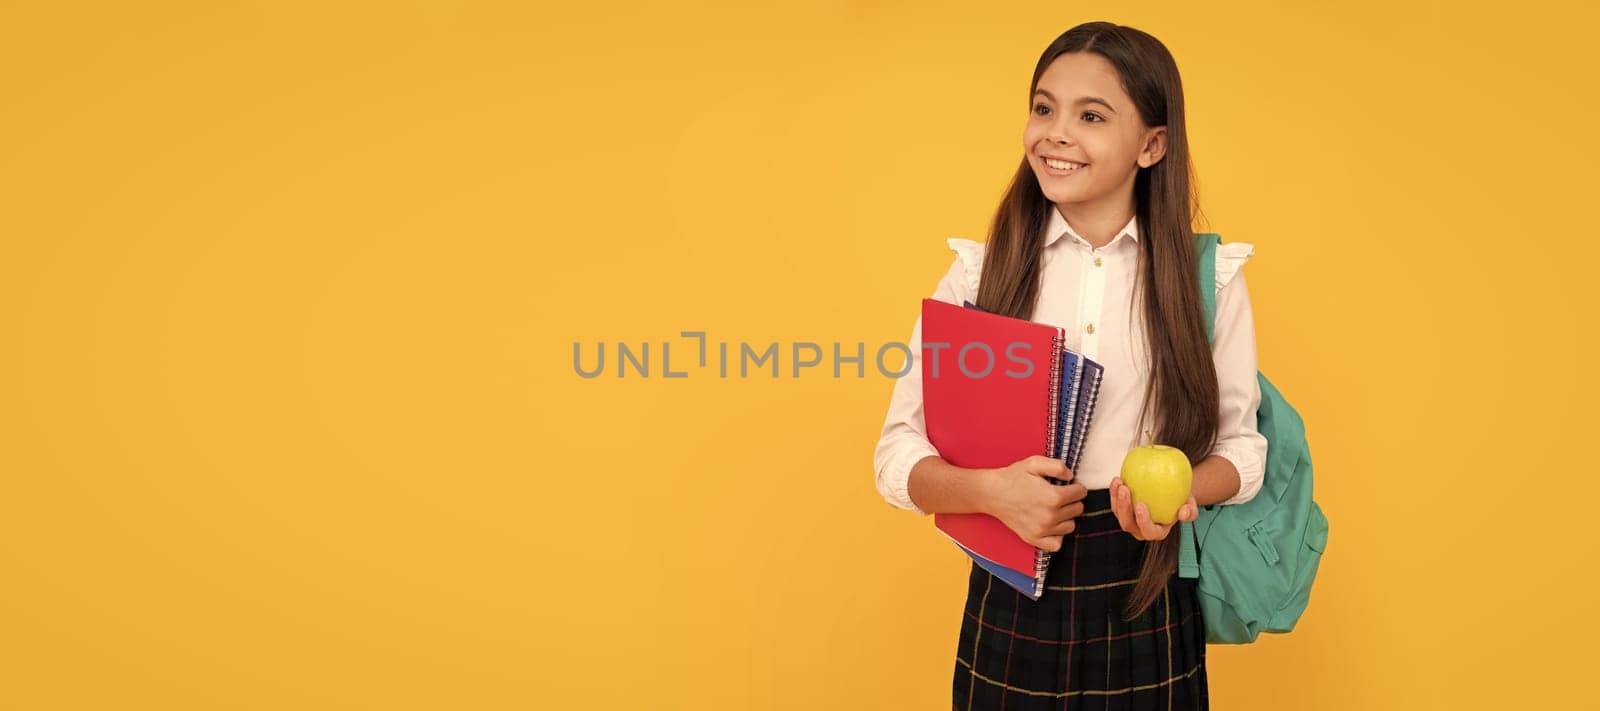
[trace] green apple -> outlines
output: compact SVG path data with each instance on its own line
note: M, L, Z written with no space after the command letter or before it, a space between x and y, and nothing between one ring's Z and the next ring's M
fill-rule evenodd
M1168 445L1152 444L1133 448L1128 451L1121 466L1120 477L1130 491L1134 504L1145 503L1154 522L1165 525L1176 522L1179 509L1187 502L1191 489L1193 473L1188 457L1182 450Z

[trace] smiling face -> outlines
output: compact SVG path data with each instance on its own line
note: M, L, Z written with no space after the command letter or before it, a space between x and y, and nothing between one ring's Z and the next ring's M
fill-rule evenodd
M1124 211L1131 203L1133 184L1138 169L1158 163L1165 149L1165 127L1147 128L1125 90L1113 65L1101 55L1087 52L1073 52L1056 57L1039 78L1023 137L1026 157L1046 197L1058 205L1075 205Z

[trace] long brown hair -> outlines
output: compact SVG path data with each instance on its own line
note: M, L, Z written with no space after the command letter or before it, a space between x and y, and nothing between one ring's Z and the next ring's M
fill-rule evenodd
M1106 22L1090 22L1073 27L1054 40L1040 56L1028 92L1029 106L1041 75L1059 55L1074 52L1092 52L1106 58L1115 68L1146 127L1167 126L1165 155L1152 166L1138 169L1132 197L1140 238L1133 301L1142 303L1150 370L1139 427L1147 415L1154 415L1155 442L1184 450L1192 464L1206 457L1215 443L1218 420L1218 384L1197 287L1193 216L1197 210L1186 134L1182 88L1175 61L1162 42L1140 30ZM1024 155L997 210L988 237L976 304L987 311L1031 320L1040 287L1039 266L1051 205ZM1126 617L1132 620L1160 598L1177 565L1179 532L1175 527L1165 540L1147 544L1139 578L1128 598Z

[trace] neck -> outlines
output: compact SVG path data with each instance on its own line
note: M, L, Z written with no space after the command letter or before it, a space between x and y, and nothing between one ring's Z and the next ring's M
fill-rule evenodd
M1110 243L1133 217L1132 206L1126 205L1116 208L1079 205L1065 205L1058 203L1057 208L1073 230L1094 248L1100 248Z

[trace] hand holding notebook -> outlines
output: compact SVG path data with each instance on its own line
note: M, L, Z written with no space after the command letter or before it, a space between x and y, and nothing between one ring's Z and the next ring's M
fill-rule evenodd
M1083 502L1088 490L1079 483L1066 483L1073 475L1063 461L1040 455L1033 455L994 472L994 484L991 508L993 515L1032 546L1053 552L1060 550L1063 536L1074 531L1076 517L1083 513ZM1062 480L1063 484L1053 484L1051 479Z
M995 470L989 509L993 515L1031 546L1053 552L1061 550L1061 537L1075 529L1074 519L1083 514L1083 498L1088 495L1088 489L1072 481L1072 469L1067 469L1067 464L1040 454ZM1062 480L1062 484L1051 484L1051 479Z

